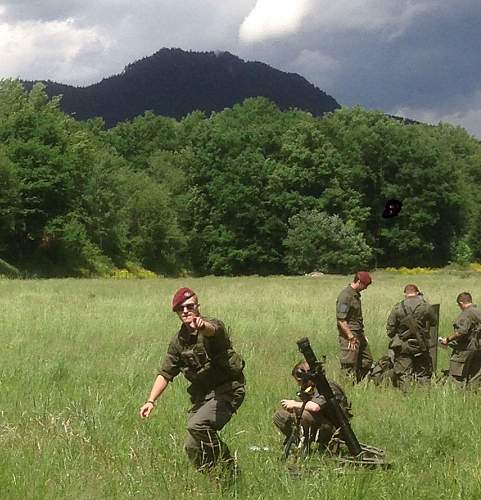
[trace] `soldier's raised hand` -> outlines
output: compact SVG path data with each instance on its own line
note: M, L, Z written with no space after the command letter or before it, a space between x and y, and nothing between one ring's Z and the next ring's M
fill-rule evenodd
M202 330L205 326L205 322L201 316L194 316L189 326L194 330Z

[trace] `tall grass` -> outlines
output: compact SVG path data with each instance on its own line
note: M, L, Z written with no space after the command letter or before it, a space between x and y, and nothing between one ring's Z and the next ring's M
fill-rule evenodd
M349 277L325 276L317 279L284 277L210 278L177 280L119 281L94 280L0 281L0 498L67 498L84 499L123 498L252 498L403 499L408 498L481 499L481 394L460 392L449 385L435 384L429 389L417 388L405 395L390 387L376 387L367 383L345 387L355 414L352 424L359 440L383 448L394 466L389 470L369 470L340 467L334 460L314 458L317 469L293 480L280 460L280 438L270 421L280 399L296 393L288 372L299 358L294 341L308 335L317 354L327 356L328 375L339 380L334 305L337 294L349 281ZM172 383L148 420L140 421L137 408L144 402L170 337L177 331L177 319L168 308L174 290L186 284L198 291L204 315L223 319L230 328L235 347L245 356L248 393L245 403L222 433L237 457L242 474L235 489L223 489L212 478L196 473L189 465L182 448L185 431L185 415L189 405L184 382L180 377ZM458 312L454 299L460 291L471 291L477 299L481 296L481 276L441 274L407 277L378 272L373 285L362 294L366 329L375 358L386 351L385 321L392 306L402 298L402 287L413 280L431 303L441 303L441 335L447 335ZM447 367L449 352L440 352L439 366ZM253 445L270 448L259 452L249 451Z

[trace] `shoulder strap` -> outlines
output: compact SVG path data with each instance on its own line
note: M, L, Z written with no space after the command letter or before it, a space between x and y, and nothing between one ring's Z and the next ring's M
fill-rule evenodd
M401 303L401 305L407 318L410 334L415 337L419 345L421 350L427 352L428 350L427 346L425 341L420 334L418 326L413 316L413 313L417 308L420 304L417 305L414 309L414 311L409 308L409 312L403 300Z

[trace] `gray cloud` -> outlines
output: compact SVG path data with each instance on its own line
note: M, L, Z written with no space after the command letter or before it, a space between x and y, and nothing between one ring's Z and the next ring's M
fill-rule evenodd
M481 38L478 33L481 16L481 5L478 0L323 0L204 0L138 0L134 3L129 0L11 0L0 2L0 76L58 80L65 83L88 84L120 71L128 63L151 54L162 47L178 47L195 50L228 50L248 60L260 60L280 69L298 72L345 105L361 105L389 112L399 111L413 118L437 122L441 120L462 125L481 138Z
M39 0L2 0L0 3L0 8L3 11L2 16L3 21L10 23L16 23L28 21L43 21L43 22L64 20L75 15L82 10L83 1L79 0L61 1L63 0L49 0L45 1Z
M441 123L448 123L460 126L464 128L474 136L481 140L481 90L479 90L468 96L458 96L458 106L451 108L451 111L442 109L439 107L426 107L418 106L414 107L404 106L397 107L387 111L393 115L404 116L426 123L436 124Z
M463 125L472 133L481 137L477 119L481 114L479 95L481 88L481 38L478 33L481 16L481 3L469 0L457 2L432 0L414 3L400 0L359 0L331 2L312 1L301 32L296 34L286 33L282 41L277 36L246 47L245 51L250 55L260 53L265 60L274 61L282 69L299 72L336 98L341 103L348 106L357 104L390 112L397 110L411 117L436 122L440 120Z

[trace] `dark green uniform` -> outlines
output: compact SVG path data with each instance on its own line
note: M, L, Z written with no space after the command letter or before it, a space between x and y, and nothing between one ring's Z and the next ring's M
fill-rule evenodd
M354 349L349 349L348 342L338 324L339 335L340 355L340 360L341 368L351 375L355 375L357 380L362 379L369 371L372 365L373 360L367 340L364 334L364 328L360 293L349 285L342 290L337 299L336 306L336 316L338 321L341 320L347 321L349 328L359 341L358 346Z
M312 442L314 441L326 447L337 429L336 421L331 415L325 398L315 388L311 401L319 405L320 409L318 412L314 413L304 409L301 419L301 423L305 436ZM281 408L274 413L273 417L273 421L276 427L287 437L291 435L296 418L296 414ZM349 418L352 416L347 398L341 387L333 382L328 382L340 406Z
M454 346L450 361L450 366L449 373L457 380L461 382L467 382L479 373L481 369L481 353L480 348L481 326L481 310L473 305L461 311L461 312L453 325L454 331L461 335L454 343L453 341ZM478 375L475 379L480 379Z
M405 388L406 383L414 380L424 383L428 383L432 375L432 362L429 352L429 343L430 339L429 328L437 323L437 318L431 307L420 294L414 297L409 297L394 306L387 320L387 334L391 339L389 347L394 353L394 386ZM410 328L409 314L411 315L415 329Z
M217 434L231 418L243 402L245 391L245 382L243 374L244 361L233 349L224 325L220 320L206 320L215 326L214 336L206 337L184 325L170 342L167 354L158 373L171 382L181 371L191 384L188 389L193 405L188 416L188 433L185 444L185 449L192 462L199 468L209 468L220 460L229 464L231 460L229 449Z

